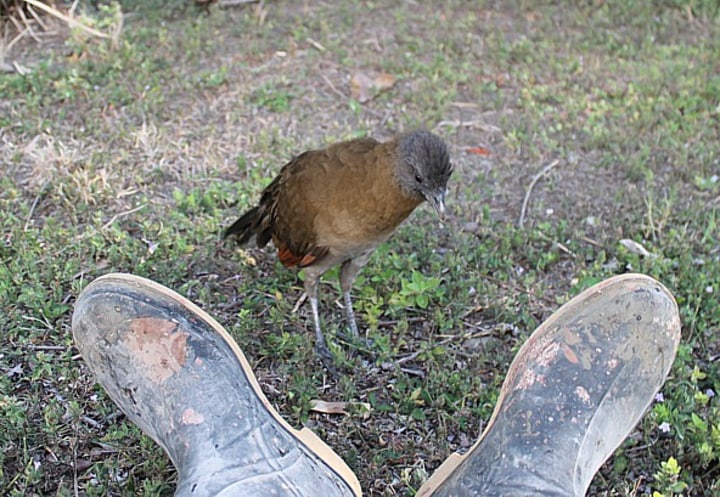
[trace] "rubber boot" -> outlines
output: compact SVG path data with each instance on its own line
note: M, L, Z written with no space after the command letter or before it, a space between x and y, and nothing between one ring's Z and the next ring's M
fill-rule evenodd
M178 471L177 496L265 497L269 496L350 497L361 495L360 486L354 474L331 449L307 429L295 431L279 416L262 393L247 361L236 343L215 320L182 296L150 280L125 274L111 274L95 279L80 295L75 307L72 324L75 341L87 365L110 396L127 416L166 451Z
M584 496L596 472L636 425L662 385L674 359L680 337L680 322L676 302L666 288L645 275L629 274L612 278L596 285L572 299L537 329L519 351L511 365L489 424L478 442L463 456L454 454L440 467L419 491L417 496L449 497L490 496Z

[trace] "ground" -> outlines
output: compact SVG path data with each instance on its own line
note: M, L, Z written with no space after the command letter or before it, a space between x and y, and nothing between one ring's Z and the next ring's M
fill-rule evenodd
M113 270L147 276L186 295L223 323L245 351L268 398L294 427L307 426L329 443L354 469L367 495L410 496L451 451L468 449L488 421L507 367L521 343L543 319L583 288L614 274L637 270L658 278L677 296L683 322L683 340L668 381L641 423L595 478L590 495L719 495L720 416L718 412L720 252L717 223L720 199L720 26L716 0L549 2L369 2L270 1L205 12L183 2L128 2L84 5L84 22L116 36L102 40L65 27L50 17L4 55L30 70L29 74L0 74L0 309L0 491L5 495L172 495L175 470L160 449L129 423L94 381L72 343L70 319L75 298L90 280ZM315 355L308 308L291 311L303 288L297 274L282 268L271 249L244 251L222 243L218 233L257 198L260 190L295 152L356 136L386 137L415 127L428 127L448 141L455 167L448 194L449 221L441 225L428 205L419 209L375 255L354 286L357 316L372 344L367 352L352 356L346 344L333 349L341 376L330 375ZM328 334L346 331L334 273L321 288L321 312ZM367 404L347 416L316 413L309 408L313 399Z

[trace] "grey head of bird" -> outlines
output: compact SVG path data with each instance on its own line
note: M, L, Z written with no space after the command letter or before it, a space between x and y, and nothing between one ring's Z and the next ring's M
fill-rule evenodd
M429 202L436 211L442 221L445 217L445 198L447 191L447 183L453 171L447 146L441 138L430 132L422 130L418 130L401 135L398 140L398 149L400 162L398 174L397 174L400 185L404 190Z

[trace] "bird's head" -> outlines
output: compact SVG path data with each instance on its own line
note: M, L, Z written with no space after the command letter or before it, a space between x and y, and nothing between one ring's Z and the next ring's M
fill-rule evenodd
M427 131L419 130L402 135L399 139L398 146L401 163L399 174L400 185L406 190L427 200L435 209L441 220L445 220L445 200L448 180L453 171L447 147L443 140L434 134Z

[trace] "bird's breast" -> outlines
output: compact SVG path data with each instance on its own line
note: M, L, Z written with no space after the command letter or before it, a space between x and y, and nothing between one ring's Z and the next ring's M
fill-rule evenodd
M333 247L349 253L354 253L372 249L389 238L395 230L409 215L420 202L415 199L409 199L403 196L395 196L388 198L382 198L369 194L363 198L345 202L334 202L334 209L329 209L317 217L314 224L319 244L324 246Z

